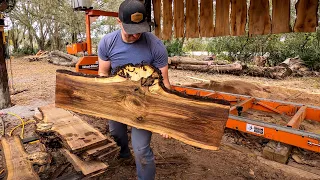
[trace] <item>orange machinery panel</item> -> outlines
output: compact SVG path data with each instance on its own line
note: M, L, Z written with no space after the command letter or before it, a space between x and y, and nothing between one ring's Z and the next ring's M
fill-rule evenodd
M76 65L76 72L80 72L86 74L90 74L97 75L98 73L98 56L85 56L81 58L80 58L77 64Z
M67 45L67 53L70 54L75 54L79 52L83 52L87 51L87 43L85 42L81 42L83 43L77 43L69 45Z

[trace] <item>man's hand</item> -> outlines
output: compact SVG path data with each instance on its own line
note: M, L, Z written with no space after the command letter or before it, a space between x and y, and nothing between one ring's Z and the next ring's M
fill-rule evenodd
M164 134L160 133L160 135L164 138L169 139L167 138L171 138L168 134Z

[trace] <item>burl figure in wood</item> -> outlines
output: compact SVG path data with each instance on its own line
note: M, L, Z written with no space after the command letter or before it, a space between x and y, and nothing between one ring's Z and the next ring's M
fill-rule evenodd
M138 128L147 130L158 133L167 134L173 138L194 146L206 149L217 150L219 146L224 130L226 122L228 118L230 105L227 101L197 96L192 96L166 89L162 82L161 72L154 68L148 65L140 65L134 66L129 64L119 68L115 76L109 77L101 77L82 74L64 70L57 70L56 89L56 107L62 108L80 113L113 120Z

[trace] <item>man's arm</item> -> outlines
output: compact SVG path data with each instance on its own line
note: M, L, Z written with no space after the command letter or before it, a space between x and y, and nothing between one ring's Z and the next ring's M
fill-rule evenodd
M106 61L102 60L99 58L98 59L99 64L98 75L101 76L109 76L111 71L111 63L110 61Z
M163 82L166 88L171 89L171 86L169 81L168 72L168 65L164 66L166 67L160 68L161 74L162 72Z

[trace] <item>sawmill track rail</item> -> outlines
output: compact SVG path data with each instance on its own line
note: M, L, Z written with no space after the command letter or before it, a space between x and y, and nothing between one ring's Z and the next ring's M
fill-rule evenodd
M306 131L299 129L302 122L306 120L320 122L320 107L300 104L289 102L259 98L243 95L201 89L178 86L171 86L175 90L189 95L193 95L209 97L216 99L221 99L229 101L232 106L230 112L226 127L232 129L251 134L298 147L316 152L320 152L320 134ZM251 119L241 115L248 110L253 110L261 112L274 113L284 116L289 117L288 123L286 125L282 125L261 121L263 120Z

